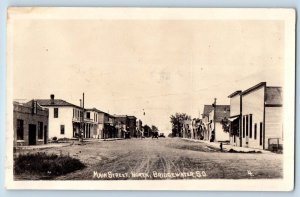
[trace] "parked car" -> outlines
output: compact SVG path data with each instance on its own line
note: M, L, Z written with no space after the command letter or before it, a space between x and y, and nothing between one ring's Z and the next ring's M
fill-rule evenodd
M160 137L166 138L165 137L164 133L160 133L159 136Z
M159 136L158 132L154 132L152 135L152 139L155 138L157 138L157 140Z

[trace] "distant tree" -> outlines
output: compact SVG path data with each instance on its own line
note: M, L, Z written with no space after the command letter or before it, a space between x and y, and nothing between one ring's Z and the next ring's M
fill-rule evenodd
M150 137L150 136L152 132L152 131L151 127L146 124L146 125L143 126L144 132L144 136L146 137Z
M173 137L179 136L177 137L182 137L182 131L181 133L183 125L183 124L185 120L191 120L191 117L185 113L176 113L175 115L171 115L170 117L170 121L172 125L172 133Z
M230 120L226 117L221 120L222 127L225 133L226 132L230 132L230 124L231 124Z
M157 127L154 125L152 125L151 130L152 128L152 132L158 132L159 131Z
M172 138L170 137L173 137L173 133L170 133L169 132L168 137Z

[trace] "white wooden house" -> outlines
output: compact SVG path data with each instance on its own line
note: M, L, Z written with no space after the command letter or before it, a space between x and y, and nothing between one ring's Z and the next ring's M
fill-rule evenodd
M60 99L55 99L53 94L52 94L49 99L38 99L36 100L39 105L49 110L49 130L48 134L49 138L57 137L58 138L71 138L76 137L79 135L80 129L80 120L83 115L83 111L81 107Z

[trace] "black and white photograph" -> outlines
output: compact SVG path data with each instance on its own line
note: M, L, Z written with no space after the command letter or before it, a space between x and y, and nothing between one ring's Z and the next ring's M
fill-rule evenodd
M16 189L32 189L157 190L219 190L288 191L293 189L294 174L295 78L295 12L291 9L240 9L162 8L82 8L10 7L7 16L7 124L6 187Z

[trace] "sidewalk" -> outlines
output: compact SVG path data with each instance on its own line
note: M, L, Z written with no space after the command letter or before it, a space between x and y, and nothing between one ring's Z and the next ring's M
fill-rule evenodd
M259 149L250 148L234 146L229 144L224 144L223 142L223 150L227 152L228 152L232 149L234 151L246 153L250 152L259 153L257 152L266 153L272 154L272 152L270 151ZM220 149L220 142L212 142L201 140L185 138L182 139L195 142L199 142L204 143L209 147L212 147L218 149ZM276 154L275 152L274 154Z
M124 138L109 138L105 139L96 139L100 142L101 141L113 141L120 140L124 140Z
M17 145L16 150L27 150L42 149L57 147L64 147L69 146L73 144L74 143L70 142L68 143L52 143L40 145L36 145L24 146L18 146Z

